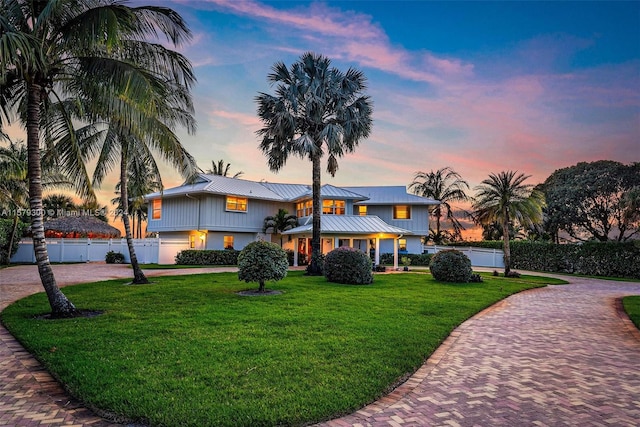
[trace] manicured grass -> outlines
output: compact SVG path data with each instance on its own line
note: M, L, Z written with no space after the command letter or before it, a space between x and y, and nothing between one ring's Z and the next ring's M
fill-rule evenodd
M636 326L640 329L640 296L629 296L622 299L624 310Z
M144 270L167 269L181 269L204 268L210 268L231 267L238 267L235 265L189 265L167 264L140 264L141 268Z
M50 321L33 317L48 312L46 298L40 293L9 306L1 315L6 326L73 394L90 405L131 420L166 426L248 426L301 425L349 413L386 394L405 377L416 370L456 326L480 310L513 293L534 287L563 282L548 278L523 277L515 280L485 276L485 283L461 284L439 284L427 274L416 273L377 275L372 286L352 286L327 283L322 277L307 277L299 270L267 288L284 292L280 295L241 298L236 292L258 286L237 281L237 274L227 273L155 278L153 285L125 286L129 279L71 286L64 291L79 308L105 311L100 317Z

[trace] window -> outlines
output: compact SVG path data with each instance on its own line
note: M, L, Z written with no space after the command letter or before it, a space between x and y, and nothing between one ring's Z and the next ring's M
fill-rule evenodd
M238 197L232 196L227 196L226 203L226 210L228 211L247 212L247 198Z
M345 215L345 200L334 200L328 199L330 200L323 200L322 205L322 213L330 215Z
M189 247L190 249L194 249L195 248L195 244L196 236L192 234L189 237Z
M312 200L307 200L307 201L296 203L296 216L300 218L312 215L313 209L312 204Z
M366 216L367 214L367 206L365 205L360 205L356 207L356 214L360 216Z
M152 202L152 219L155 220L160 220L161 218L161 207L162 203L161 199L154 199Z
M398 239L398 250L402 252L407 252L407 240L403 238L402 239Z
M393 219L411 219L411 215L410 208L408 205L398 205L393 207Z
M224 249L233 250L234 248L234 236L224 236L223 239L223 243Z

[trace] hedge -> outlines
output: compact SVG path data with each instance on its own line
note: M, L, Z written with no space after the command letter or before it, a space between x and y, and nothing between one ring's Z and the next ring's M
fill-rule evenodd
M175 260L177 265L238 265L238 254L241 252L237 250L183 250L176 255Z
M411 266L429 266L432 254L398 254L398 258L399 264L402 257L408 257L411 261ZM393 253L384 253L380 255L380 265L393 265L394 261Z
M610 277L619 277L640 279L640 242L588 242L580 244L560 244L526 241L513 241L510 246L511 252L512 268L517 269L557 272Z

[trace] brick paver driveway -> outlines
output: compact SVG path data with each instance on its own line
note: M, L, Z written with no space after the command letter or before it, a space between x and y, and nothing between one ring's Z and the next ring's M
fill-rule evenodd
M325 423L320 426L638 426L640 418L640 333L616 306L616 299L626 295L640 295L640 284L570 277L571 285L549 287L520 293L479 314L459 327L413 377L388 396L351 415ZM107 426L111 424L93 415L72 400L13 339L4 328L0 327L0 426L47 425ZM0 271L0 309L15 299L41 290L34 266L22 266ZM64 284L131 276L128 267L88 264L54 266L57 280ZM193 270L150 271L150 274L192 274Z

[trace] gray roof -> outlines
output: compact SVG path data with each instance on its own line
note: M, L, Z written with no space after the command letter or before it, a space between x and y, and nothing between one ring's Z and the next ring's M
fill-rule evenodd
M145 199L153 199L161 197L168 197L187 194L204 193L231 195L257 199L281 201L295 201L312 196L312 189L310 185L262 182L258 182L235 178L226 177L218 175L200 174L196 182L192 184L186 184L147 195ZM321 188L321 197L344 200L351 199L358 201L367 199L360 194L352 192L343 188L333 186L325 183Z
M284 199L293 201L299 199L306 197L311 197L312 193L312 189L311 186L302 184L291 184L279 183L261 182L261 186L262 185L274 192L281 195Z
M441 202L435 200L418 196L413 194L407 193L406 187L402 186L364 186L362 187L341 187L345 190L360 194L367 197L369 199L355 204L372 205L393 205L400 204L423 205L436 205Z
M194 184L184 184L180 186L147 195L145 199L151 199L196 193L206 193L232 195L251 198L281 201L285 200L281 195L276 193L258 182L245 180L238 178L231 178L218 175L200 174L198 182Z
M380 233L403 234L409 235L413 234L411 231L390 225L385 222L377 216L373 215L362 216L348 215L322 215L321 224L321 233L326 234L371 234ZM312 223L309 219L305 224L286 231L281 234L293 235L312 232Z

